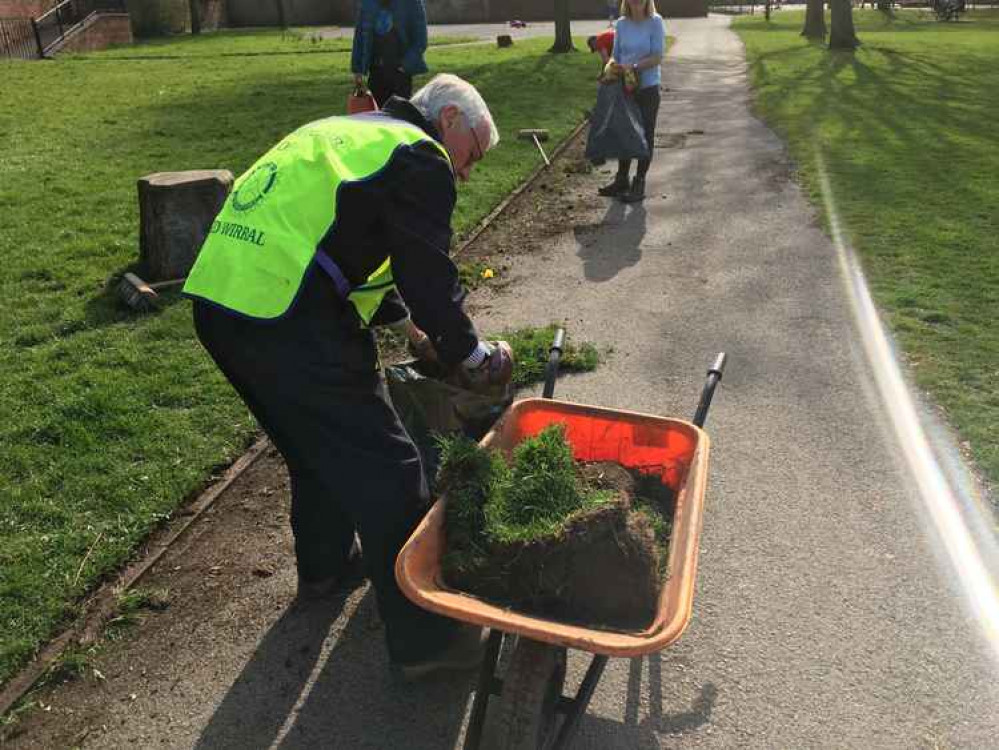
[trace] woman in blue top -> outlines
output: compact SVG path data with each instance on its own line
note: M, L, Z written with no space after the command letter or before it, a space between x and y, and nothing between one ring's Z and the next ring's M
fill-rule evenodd
M424 0L360 0L353 41L351 68L358 86L364 85L364 76L368 74L368 86L380 108L391 95L409 98L412 94L412 80L414 75L428 72L424 57L427 46L427 24Z
M641 112L645 135L649 148L649 158L639 160L635 179L629 183L631 160L620 160L618 172L613 182L599 189L600 196L616 196L626 202L638 202L645 198L645 178L650 165L654 147L655 125L660 102L661 64L664 50L665 26L663 19L656 10L654 0L621 0L621 16L616 23L613 58L620 68L631 68L639 77L639 85L634 95Z

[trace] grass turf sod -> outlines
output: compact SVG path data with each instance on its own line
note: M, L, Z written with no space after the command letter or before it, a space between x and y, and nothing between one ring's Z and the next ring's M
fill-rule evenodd
M482 449L463 436L441 439L442 462L437 485L447 495L446 514L447 547L442 560L444 579L453 586L507 606L552 617L610 625L643 627L652 618L661 584L664 563L672 511L672 495L655 478L642 482L622 467L609 464L576 464L562 424L555 424L514 446L509 465L501 452ZM623 593L620 580L630 581Z
M134 261L138 251L137 178L150 172L225 167L238 174L285 134L309 120L342 112L352 83L347 55L279 55L114 61L112 53L97 53L42 63L0 63L0 129L5 145L0 161L0 242L6 254L1 283L5 310L0 322L0 615L0 681L7 679L74 611L79 596L128 557L139 541L187 496L201 488L212 471L243 452L256 425L194 339L188 305L175 298L161 313L141 318L122 310L105 284ZM515 139L519 128L544 127L558 140L570 132L593 97L592 62L586 55L547 55L550 40L537 39L503 50L488 46L429 50L428 61L432 70L454 72L476 83L491 106L504 139L459 190L456 229L469 230L538 164L533 144Z
M499 333L494 339L505 340L510 344L515 356L515 366L511 382L517 387L523 387L543 381L551 347L558 324L551 324L545 327L535 328L523 328ZM567 336L559 362L559 373L594 371L601 358L595 346L589 342L576 343Z
M801 39L802 12L777 13L768 24L763 18L739 18L733 25L745 42L755 95L755 110L786 142L815 204L822 206L817 165L819 153L826 164L836 207L847 238L859 253L876 300L902 348L917 384L930 393L971 447L975 458L993 483L999 478L999 325L999 135L999 11L971 11L957 23L937 23L929 12L900 11L892 22L876 11L853 11L861 46L855 53L830 51Z

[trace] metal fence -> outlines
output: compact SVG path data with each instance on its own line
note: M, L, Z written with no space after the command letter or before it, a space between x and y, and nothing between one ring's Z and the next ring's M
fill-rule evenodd
M48 52L52 47L62 41L69 32L95 12L106 12L123 13L127 12L126 0L65 0L35 20L40 46L44 52Z
M41 54L38 42L31 19L0 19L0 58L31 59L39 58Z

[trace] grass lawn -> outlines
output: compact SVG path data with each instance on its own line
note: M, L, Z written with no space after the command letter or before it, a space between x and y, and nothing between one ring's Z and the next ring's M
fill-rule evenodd
M337 33L335 29L292 28L285 31L269 29L242 29L203 33L196 36L189 35L147 38L140 40L134 45L124 45L95 54L91 53L76 56L96 60L123 59L278 55L320 53L349 53L352 45L352 29L343 29L338 37L322 38L322 32ZM429 46L437 46L476 41L478 37L440 36L430 38Z
M855 53L831 52L800 37L804 13L776 13L769 24L761 17L737 19L734 26L745 42L756 96L756 111L786 140L805 184L820 207L817 154L826 162L835 201L847 237L861 256L873 292L907 359L917 384L931 394L970 445L975 458L993 484L999 478L999 219L999 11L970 11L957 23L938 23L926 12L901 11L893 22L874 11L853 12L862 46Z
M138 255L137 178L150 172L204 168L229 168L237 175L283 135L307 121L342 112L351 83L347 54L251 54L253 50L276 51L284 42L272 32L185 38L155 45L158 54L149 60L115 60L124 50L64 58L53 62L0 64L0 242L5 258L1 278L4 303L0 326L0 629L0 682L6 679L67 619L81 594L119 566L152 528L201 487L214 470L240 454L254 434L255 424L194 339L188 303L177 299L158 314L140 318L122 311L105 284ZM491 105L504 139L460 191L456 229L469 229L538 164L535 146L515 138L518 128L547 127L556 141L569 134L594 96L593 61L586 54L546 55L550 40L537 39L503 50L488 46L430 50L428 60L432 70L457 72L476 84ZM210 46L246 55L199 54Z

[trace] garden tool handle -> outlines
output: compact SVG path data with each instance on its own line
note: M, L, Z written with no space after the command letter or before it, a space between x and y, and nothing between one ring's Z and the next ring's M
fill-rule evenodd
M711 404L715 388L722 378L727 360L727 353L721 352L717 356L712 366L708 369L707 377L693 421L696 426L703 427Z
M550 161L545 152L537 135L532 133L532 138L534 141L543 158L546 165L550 167L551 165Z
M565 332L563 328L557 328L552 345L549 351L549 358L546 368L544 385L542 397L549 399L553 398L555 386L558 374L559 364L563 350L565 338Z

